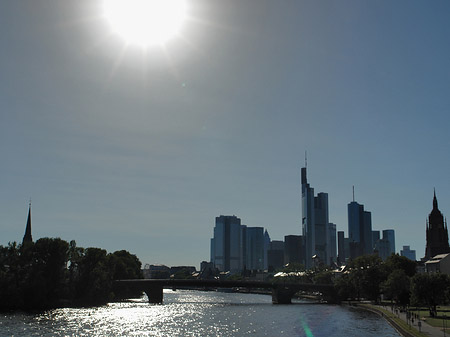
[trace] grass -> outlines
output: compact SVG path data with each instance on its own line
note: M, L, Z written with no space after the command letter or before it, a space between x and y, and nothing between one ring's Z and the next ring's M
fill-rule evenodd
M427 322L429 325L443 329L445 327L446 332L450 331L450 306L437 306L437 317L431 317L428 309L422 308L409 308L414 313L418 313L420 318Z

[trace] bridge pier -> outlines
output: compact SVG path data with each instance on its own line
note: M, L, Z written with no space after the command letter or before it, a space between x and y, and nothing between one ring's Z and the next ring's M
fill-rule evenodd
M156 304L162 304L163 302L163 286L156 285L153 285L145 287L144 291L146 294L148 298L149 303Z
M293 296L297 291L298 290L290 288L288 287L282 286L278 286L272 289L272 303L275 304L289 304L293 303L291 301Z

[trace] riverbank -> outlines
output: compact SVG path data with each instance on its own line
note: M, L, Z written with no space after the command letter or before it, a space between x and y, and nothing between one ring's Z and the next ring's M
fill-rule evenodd
M384 318L401 336L408 337L426 337L430 336L434 337L442 336L442 331L439 329L431 326L421 320L416 322L415 324L410 322L409 325L405 314L399 312L397 315L382 306L365 303L353 302L348 305L353 306L376 313ZM419 321L421 326L419 327Z

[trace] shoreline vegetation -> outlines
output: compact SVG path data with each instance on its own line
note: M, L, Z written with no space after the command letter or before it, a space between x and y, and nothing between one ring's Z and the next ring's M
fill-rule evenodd
M4 312L20 310L27 311L38 311L62 307L74 307L93 306L105 304L110 301L139 296L137 292L129 289L113 290L113 279L133 279L142 278L141 263L136 256L124 250L108 253L105 249L91 247L87 248L78 247L75 241L68 242L58 238L42 238L34 242L27 242L19 246L15 241L5 246L0 246L0 311Z

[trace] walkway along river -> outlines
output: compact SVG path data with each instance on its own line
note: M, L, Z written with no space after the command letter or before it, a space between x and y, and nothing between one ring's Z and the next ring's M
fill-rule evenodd
M296 300L290 305L273 305L271 297L266 295L210 292L183 290L178 291L164 290L164 305L149 304L146 296L136 300L118 303L111 303L105 306L93 308L75 308L57 309L38 314L28 314L20 313L0 315L0 336L172 336L234 336L304 336L308 337L331 336L341 337L362 336L399 336L395 330L379 315L363 310L335 305L313 304Z

